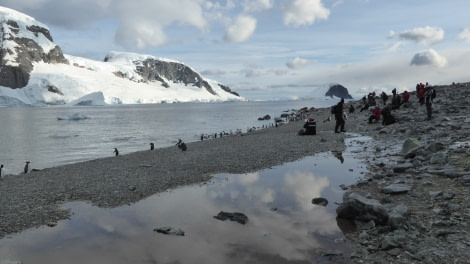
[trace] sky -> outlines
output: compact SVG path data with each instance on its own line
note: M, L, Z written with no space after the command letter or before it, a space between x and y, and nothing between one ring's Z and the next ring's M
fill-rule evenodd
M109 51L133 52L171 59L185 63L206 77L227 85L242 96L251 100L294 99L312 96L317 87L338 83L344 86L356 97L372 91L411 90L420 82L428 82L435 85L470 81L470 19L468 15L470 1L466 0L405 0L222 0L59 0L0 0L0 5L26 14L49 27L55 43L67 54L102 61Z

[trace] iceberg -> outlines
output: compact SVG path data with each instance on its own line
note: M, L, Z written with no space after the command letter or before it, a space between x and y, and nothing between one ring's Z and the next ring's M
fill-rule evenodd
M59 120L67 120L76 121L91 118L81 114L75 113L75 114L67 116L59 117L56 118Z

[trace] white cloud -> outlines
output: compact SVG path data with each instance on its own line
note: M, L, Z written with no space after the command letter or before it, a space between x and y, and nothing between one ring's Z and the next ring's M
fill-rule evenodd
M324 7L321 0L293 0L284 7L284 24L290 26L297 27L305 25L311 25L317 20L322 19L326 20L330 14L330 10Z
M209 70L205 70L200 73L205 76L209 76L213 75L218 76L226 74L226 72L222 70L218 69L207 69Z
M118 44L124 47L132 49L132 48L136 47L141 50L151 47L157 47L163 45L167 43L168 39L166 35L163 31L161 27L155 26L149 26L144 23L140 23L137 19L136 21L129 21L121 25L116 32L115 39Z
M414 55L410 63L410 65L414 65L419 66L428 65L440 67L443 67L447 65L447 59L444 57L438 54L435 50L431 49L427 50L424 50Z
M339 0L337 1L332 4L333 9L334 8L337 7L343 4L345 2L343 0Z
M272 0L244 0L242 4L245 12L256 12L272 8L273 4L272 5Z
M73 1L40 0L7 0L1 2L0 5L8 7L32 16L37 20L50 26L53 25L58 25L61 27L71 29L81 29L86 28L103 17L104 17L110 14L109 12L112 2L111 0L105 0L97 1L93 0ZM33 14L29 12L33 10Z
M400 42L396 42L398 43L395 43L387 48L387 51L395 51L404 43Z
M261 72L260 67L259 67L255 65L250 65L249 68L248 68L241 70L241 73L247 78L252 78L259 77L261 76Z
M136 47L140 49L146 49L150 47L157 47L167 43L167 37L164 31L164 28L173 24L189 25L195 27L203 32L207 30L208 24L204 18L201 5L201 1L186 0L166 1L141 1L140 5L133 2L122 0L114 2L114 6L113 15L117 17L120 22L115 38L118 43L128 48ZM178 4L173 3L178 1Z
M292 60L286 63L286 66L291 69L299 69L309 64L309 62L308 60L297 57Z
M254 32L256 28L257 22L253 17L244 15L239 15L236 19L233 24L229 26L226 30L226 34L225 39L228 42L243 42L249 39Z
M436 27L432 27L426 26L428 27L413 28L415 29L405 31L399 34L399 38L401 39L414 41L414 42L426 45L426 46L431 45L438 43L444 39L444 31L442 28Z
M470 28L466 28L462 30L458 37L458 40L461 41L468 43L470 43Z

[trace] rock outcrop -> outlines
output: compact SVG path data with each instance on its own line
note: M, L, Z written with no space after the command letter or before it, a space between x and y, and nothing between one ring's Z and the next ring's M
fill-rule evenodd
M30 74L33 69L33 63L41 61L48 63L69 63L58 46L54 44L48 28L47 27L24 15L24 20L30 23L18 23L18 21L12 20L8 14L15 11L4 8L0 9L0 67L0 86L12 88L21 88L27 85L29 80Z
M229 87L212 80L204 78L190 67L180 62L153 57L148 55L110 52L103 61L96 61L64 54L59 46L55 44L47 26L24 14L11 9L0 7L0 106L37 106L67 104L81 97L98 93L102 93L106 104L180 102L196 101L201 102L244 100L238 93L231 91ZM187 85L189 93L184 92ZM101 81L105 84L97 86ZM136 92L128 92L134 88ZM118 61L113 61L116 56Z
M353 99L353 98L349 93L347 89L343 86L339 84L334 84L336 85L331 85L329 89L325 94L325 96L329 96L333 98L335 96L339 98L349 99Z
M163 87L170 88L168 81L175 83L183 83L186 85L191 85L206 90L213 95L217 95L217 94L208 82L198 73L190 67L178 62L148 58L143 61L135 61L136 67L136 71L142 78L146 82L159 81ZM218 84L223 90L234 95L239 96L239 94L231 91L229 87L221 84ZM110 59L109 55L104 58L105 63Z

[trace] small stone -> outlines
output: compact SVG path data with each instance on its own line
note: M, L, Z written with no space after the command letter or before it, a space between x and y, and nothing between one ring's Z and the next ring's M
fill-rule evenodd
M328 200L324 198L320 198L322 197L318 198L313 198L312 200L312 204L314 204L324 206L326 207L328 204Z
M411 186L405 184L401 184L399 183L397 184L392 184L388 186L384 187L382 191L387 194L393 194L406 193L410 191L411 190Z
M182 230L178 228L168 227L164 227L160 228L155 228L154 231L156 231L156 232L168 235L183 236L184 236L185 232Z

